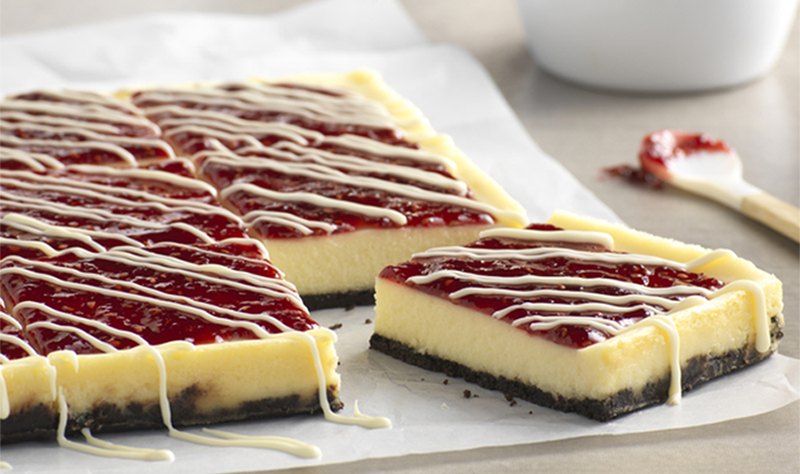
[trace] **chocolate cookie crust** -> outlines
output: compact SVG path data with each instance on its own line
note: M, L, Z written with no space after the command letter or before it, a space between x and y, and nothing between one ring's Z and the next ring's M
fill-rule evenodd
M567 398L544 391L535 386L484 372L474 370L462 364L431 355L421 353L407 345L374 333L370 340L370 347L402 361L431 371L440 372L452 377L458 377L487 389L497 390L509 397L519 398L538 405L566 412L573 412L601 422L609 420L644 407L665 402L668 398L670 375L666 374L653 382L647 384L641 392L637 393L630 389L623 390L603 400L584 398ZM771 353L759 353L752 344L730 351L720 356L699 356L692 358L682 370L681 384L683 390L687 391L707 381L743 368L768 357ZM772 317L771 322L771 341L779 341L783 337L777 317Z
M296 395L280 398L269 398L245 403L234 409L217 411L211 414L197 412L195 401L203 392L197 387L189 387L171 401L172 421L176 427L270 418L304 414L312 414L322 411L316 396L310 396L310 402L303 401ZM128 431L144 429L157 429L164 426L159 405L155 403L146 405L139 403L133 403L124 407L108 404L99 405L90 412L78 414L75 418L71 417L68 422L66 432L68 436L78 435L83 427L88 427L95 433ZM49 407L38 404L28 409L9 417L0 424L0 438L3 444L36 440L51 440L56 438L58 422L58 414ZM327 396L332 410L339 411L344 405L329 387L327 391Z
M371 306L375 304L374 293L374 289L369 290L315 295L301 295L304 303L310 311L333 308L342 307L347 308L357 306Z

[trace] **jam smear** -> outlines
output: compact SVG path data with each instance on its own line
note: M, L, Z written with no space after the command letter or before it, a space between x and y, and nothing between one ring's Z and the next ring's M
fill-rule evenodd
M660 130L649 135L644 138L641 146L639 156L640 162L646 167L651 163L663 167L669 168L669 161L686 158L697 152L730 152L731 148L723 141L715 139L704 133L692 133L676 130Z
M603 173L608 177L620 178L629 183L639 185L643 185L649 188L658 189L663 188L664 180L669 178L669 169L672 162L690 157L699 152L730 152L731 148L723 141L715 139L704 133L693 133L677 130L659 130L648 135L643 139L639 153L640 167L625 164L604 168Z

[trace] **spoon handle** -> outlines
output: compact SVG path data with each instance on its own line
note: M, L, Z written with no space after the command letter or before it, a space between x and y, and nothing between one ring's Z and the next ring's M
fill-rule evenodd
M743 213L749 217L764 224L773 229L797 242L800 242L800 209L789 204L765 192L749 195L743 198L741 208Z

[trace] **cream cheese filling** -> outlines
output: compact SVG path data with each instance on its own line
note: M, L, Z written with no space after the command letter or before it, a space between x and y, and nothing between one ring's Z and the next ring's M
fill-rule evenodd
M581 298L590 302L575 304L559 304L532 302L513 304L494 312L491 318L395 283L379 278L376 285L377 315L374 332L427 353L463 364L471 368L522 381L559 395L578 397L594 394L601 399L628 387L639 390L657 374L670 371L669 403L679 403L681 393L681 365L692 357L711 351L719 355L751 343L759 353L766 353L775 349L769 334L768 300L780 299L780 293L765 294L765 286L749 279L752 265L728 251L708 251L684 263L647 255L597 253L550 247L517 250L447 247L414 255L419 259L441 257L477 260L507 258L521 261L564 256L591 261L665 265L685 271L703 268L713 277L715 267L738 268L738 278L716 291L695 287L652 288L616 280L537 276L504 277L446 270L409 278L409 282L422 285L444 278L478 283L479 287L467 287L449 295L451 302L470 295L492 295L519 298L555 296ZM519 309L533 311L531 315L516 319L509 327L524 326L532 330L544 330L563 325L585 325L602 330L613 337L581 349L565 348L520 331L510 331L492 323ZM542 241L590 242L614 249L614 236L591 227L591 230L539 231L512 229L493 229L483 232L480 236ZM644 308L655 314L632 325L623 326L613 321L589 317L549 314L561 312L627 312ZM608 296L589 292L593 286L614 286L635 291L644 295ZM512 287L521 283L546 284L550 289L522 291ZM647 360L653 348L662 346L663 356ZM681 293L690 296L678 303L664 297ZM705 326L705 320L728 321L724 327ZM579 285L590 290L565 292L564 285ZM638 339L632 346L643 349L637 354L623 348ZM616 374L615 370L638 374L639 378ZM650 340L650 347L645 348L641 340ZM594 354L594 360L584 358L583 354ZM639 239L646 241L650 236L639 234ZM630 307L632 301L641 302Z

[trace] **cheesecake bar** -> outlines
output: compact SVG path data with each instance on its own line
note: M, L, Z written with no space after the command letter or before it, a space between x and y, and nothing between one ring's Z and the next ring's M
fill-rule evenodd
M148 247L120 247L100 253L75 248L34 259L11 255L0 262L0 285L15 318L3 315L2 375L5 384L8 407L1 426L3 442L55 436L59 417L58 395L68 403L67 435L88 427L94 432L197 424L315 412L320 409L317 384L323 379L331 406L338 408L339 377L336 373L335 334L312 321L293 287L282 279L278 270L264 259L256 241L230 240L220 243L190 246L166 242ZM165 385L169 403L161 399L159 385ZM168 420L163 419L165 407L172 412ZM320 362L324 378L316 370Z
M376 282L376 318L371 347L414 365L456 376L537 404L603 421L662 401L679 402L682 390L765 359L777 349L783 325L781 282L730 251L714 251L559 212L545 224L532 225L524 229L494 229L482 232L480 239L468 245L430 249L401 264L384 268Z

